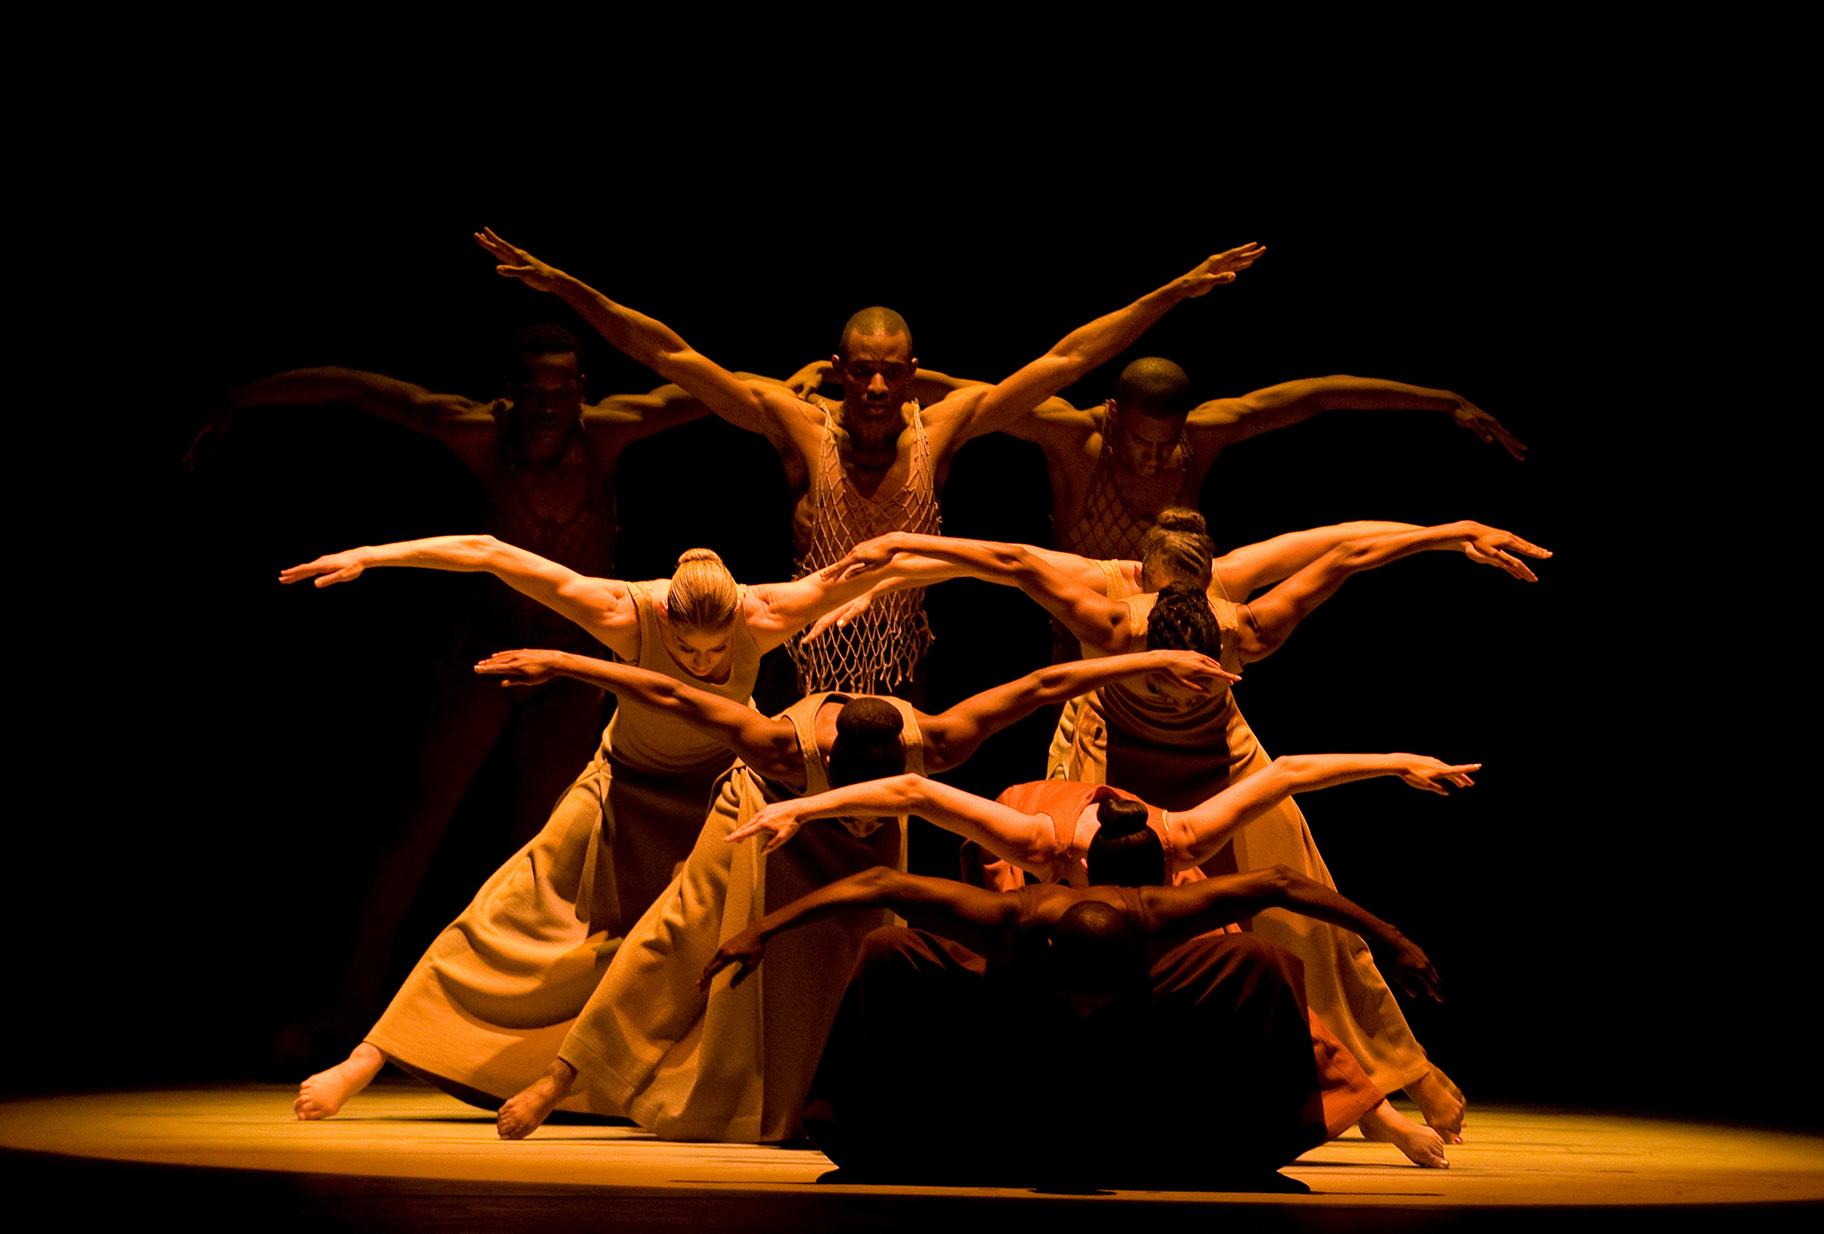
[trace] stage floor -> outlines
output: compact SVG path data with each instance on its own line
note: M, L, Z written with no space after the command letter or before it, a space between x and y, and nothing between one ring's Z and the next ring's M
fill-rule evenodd
M1650 1209L1660 1218L1721 1219L1717 1206L1749 1206L1762 1220L1815 1219L1824 1207L1824 1140L1797 1135L1642 1119L1480 1107L1472 1110L1467 1143L1451 1147L1448 1172L1409 1167L1392 1147L1348 1137L1312 1151L1284 1173L1310 1187L1310 1194L1111 1192L1076 1195L1013 1190L818 1185L830 1163L817 1152L752 1146L665 1143L627 1126L550 1124L523 1143L498 1141L491 1116L428 1088L380 1085L351 1103L345 1115L317 1124L292 1120L289 1088L261 1086L68 1096L0 1104L0 1140L14 1181L78 1191L72 1202L215 1199L221 1207L279 1197L298 1223L393 1228L580 1227L796 1229L843 1225L926 1226L959 1205L1055 1225L1120 1206L1202 1210L1205 1219L1254 1215L1279 1228L1371 1228L1506 1217L1556 1221L1626 1208Z

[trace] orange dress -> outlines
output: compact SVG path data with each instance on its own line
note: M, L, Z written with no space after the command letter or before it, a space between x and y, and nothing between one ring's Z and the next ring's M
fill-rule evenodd
M560 799L541 831L487 880L463 913L434 940L365 1039L391 1060L470 1099L509 1097L540 1077L607 969L628 927L665 886L698 831L717 777L732 761L728 750L680 721L631 699L623 699L605 730L596 756ZM718 686L690 676L668 655L659 632L653 583L629 584L641 631L639 666L739 702L749 699L761 654L745 622L737 621L729 679ZM563 1108L586 1108L568 1099Z

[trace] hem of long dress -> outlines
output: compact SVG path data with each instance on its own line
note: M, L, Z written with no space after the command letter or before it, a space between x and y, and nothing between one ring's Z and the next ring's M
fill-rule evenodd
M651 1075L642 1084L629 1080L600 1054L585 1045L567 1042L559 1051L558 1058L574 1068L589 1096L590 1110L596 1110L597 1098L603 1098L615 1108L612 1112L628 1118L660 1139L682 1141L743 1143L764 1143L760 1118L744 1118L710 1129L694 1128L669 1115L661 1104L644 1096L644 1091L651 1081Z

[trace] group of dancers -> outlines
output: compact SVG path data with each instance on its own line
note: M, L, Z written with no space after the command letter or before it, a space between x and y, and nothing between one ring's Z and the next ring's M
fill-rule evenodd
M346 549L283 571L282 583L342 584L380 566L488 573L526 600L498 625L527 645L482 656L472 670L490 698L451 687L449 728L471 737L428 747L425 780L451 780L387 861L363 924L368 952L398 919L380 904L419 875L472 765L510 722L511 699L552 698L568 751L600 690L617 700L600 742L538 830L436 939L346 1060L303 1081L294 1109L303 1120L333 1116L391 1062L497 1114L502 1138L526 1137L557 1109L624 1117L666 1139L816 1143L852 1178L1189 1186L1262 1175L1353 1125L1422 1165L1442 1166L1463 1125L1464 1097L1419 1047L1381 967L1415 997L1437 996L1430 960L1397 930L1336 892L1294 795L1377 776L1440 793L1470 785L1479 766L1402 753L1266 756L1230 689L1352 575L1425 550L1458 551L1528 582L1545 549L1487 525L1354 522L1294 532L1218 555L1191 503L1225 444L1335 408L1435 410L1519 457L1525 449L1497 420L1452 392L1353 376L1310 379L1198 404L1179 365L1154 357L1127 365L1106 407L1070 407L1058 393L1125 350L1172 307L1232 282L1266 252L1243 244L1075 331L1000 383L959 380L920 366L904 319L884 307L854 314L834 356L782 381L724 370L669 329L486 231L476 237L503 275L560 298L611 344L668 382L650 393L585 405L577 340L554 326L522 333L512 397L484 404L350 369L295 370L233 392L230 406L345 401L439 437L479 475L490 500L490 532ZM742 586L708 548L684 552L671 579L630 583L612 573L612 467L629 441L706 413L769 437L795 490L799 578ZM1019 588L1049 612L1076 654L931 714L888 692L917 681L928 641L921 590L961 576ZM938 490L958 446L994 430L1040 443L1052 478L1055 549L939 535ZM989 735L1054 704L1064 706L1043 773L989 800L930 778L967 760ZM964 840L958 879L908 874L908 816L921 817ZM771 718L750 702L762 656L787 647L804 697ZM1407 1119L1386 1098L1403 1089L1425 1121Z

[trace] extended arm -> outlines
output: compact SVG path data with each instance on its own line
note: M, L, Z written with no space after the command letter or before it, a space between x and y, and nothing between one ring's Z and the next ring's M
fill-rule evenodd
M1418 525L1400 522L1364 520L1318 527L1287 533L1235 549L1216 558L1212 564L1212 572L1222 585L1224 594L1233 600L1243 601L1256 590L1287 578L1344 542L1397 532L1419 530Z
M729 842L738 842L757 835L764 836L762 852L770 852L786 842L807 821L837 817L874 818L914 814L958 835L978 843L996 855L1049 880L1066 846L1050 816L1029 814L917 774L907 774L835 788L816 795L768 804L742 827L730 833Z
M1206 656L1190 651L1161 650L1120 654L1049 666L966 699L938 715L922 717L920 723L926 747L926 767L936 772L963 763L985 739L1048 704L1058 703L1125 678L1153 672L1168 673L1182 685L1205 691L1218 681L1232 682L1240 679Z
M1426 954L1395 928L1332 889L1279 865L1269 869L1212 878L1176 887L1145 887L1139 892L1154 931L1175 938L1189 938L1201 932L1251 916L1264 909L1279 908L1355 931L1369 941L1409 994L1441 1000L1437 973Z
M1082 643L1106 652L1122 652L1128 645L1126 605L1107 599L1104 579L1098 564L1085 558L1026 545L894 532L863 543L825 572L841 578L862 571L876 582L875 569L898 569L899 586L923 585L950 577L973 577L995 584L1019 587L1061 621Z
M1498 567L1519 579L1536 583L1536 575L1516 554L1538 558L1551 557L1551 553L1505 531L1468 521L1344 541L1261 597L1241 607L1240 655L1244 662L1257 660L1277 649L1300 621L1331 595L1351 576L1419 552L1445 550L1462 551L1474 561Z
M797 786L803 783L803 762L795 731L789 721L765 717L751 707L683 683L652 670L556 651L530 649L499 652L474 666L478 674L501 677L505 686L538 685L558 675L573 677L671 715L731 749L747 765L766 777Z
M488 405L457 395L437 394L419 386L379 374L348 368L326 366L287 371L237 388L226 396L230 411L273 405L303 405L344 402L366 412L420 432L431 433L450 421L465 419L487 421Z
M947 936L997 929L1011 924L1017 917L1018 898L952 881L902 873L886 867L874 867L827 885L767 915L719 948L702 975L700 986L706 990L714 976L731 963L740 965L729 984L739 984L762 960L766 942L776 934L847 911L884 908Z
M1472 787L1471 773L1480 770L1481 764L1449 765L1425 756L1395 753L1391 754L1328 754L1283 756L1189 810L1165 812L1165 825L1175 850L1194 865L1206 860L1232 839L1236 832L1293 794L1319 790L1362 779L1397 776L1415 788L1446 795L1446 785Z
M630 659L639 655L637 615L625 583L581 575L567 567L484 534L437 537L350 549L285 569L278 577L286 585L313 578L318 588L354 580L370 567L412 567L455 572L492 574L515 589L581 626L617 654Z
M977 396L966 390L959 397L955 441L1006 428L1033 410L1039 404L1126 349L1169 310L1185 300L1205 295L1214 287L1234 281L1237 274L1257 261L1267 251L1261 245L1249 243L1216 255L1123 308L1096 319L1066 335L1045 354Z
M1236 398L1211 400L1192 410L1187 425L1187 438L1200 457L1208 458L1234 441L1299 422L1323 412L1335 410L1416 410L1448 413L1459 424L1475 433L1484 442L1499 442L1515 459L1523 459L1526 447L1494 417L1452 391L1387 380L1339 375L1283 382Z
M476 241L498 261L496 272L563 299L614 347L667 378L707 406L711 412L745 429L792 441L810 425L804 408L782 384L756 379L744 380L691 348L675 331L656 319L617 303L600 292L486 231L476 234Z

